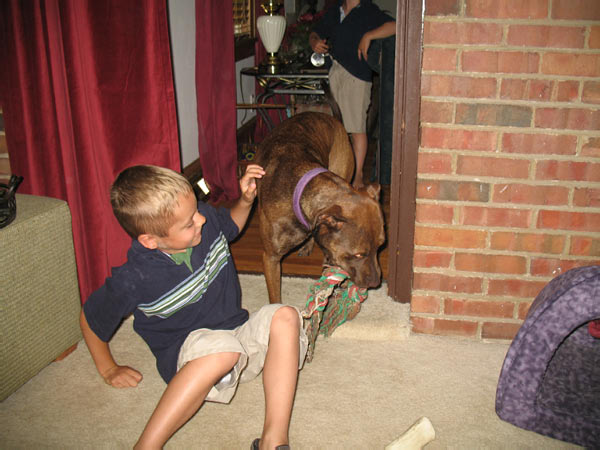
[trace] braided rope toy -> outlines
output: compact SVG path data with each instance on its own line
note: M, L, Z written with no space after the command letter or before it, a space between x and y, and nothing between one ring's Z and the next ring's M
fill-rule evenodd
M368 293L366 289L357 287L349 278L349 274L339 267L325 266L322 275L319 280L310 287L305 308L302 312L302 317L306 319L305 330L309 340L306 361L311 363L318 334L328 337L336 328L345 322L354 318L360 310L361 304L367 297Z

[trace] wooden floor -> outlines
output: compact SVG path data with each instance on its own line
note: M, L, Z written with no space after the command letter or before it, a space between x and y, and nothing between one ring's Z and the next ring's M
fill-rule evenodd
M236 265L237 270L241 273L263 273L262 260L262 244L259 232L259 218L257 213L254 209L244 231L238 239L230 246ZM282 274L290 276L305 276L316 277L321 275L322 269L323 253L316 244L311 255L302 257L298 256L297 252L293 252L284 258L282 265ZM381 199L386 223L389 223L389 186L382 186L382 192ZM383 278L387 280L388 270L388 250L387 243L379 255Z

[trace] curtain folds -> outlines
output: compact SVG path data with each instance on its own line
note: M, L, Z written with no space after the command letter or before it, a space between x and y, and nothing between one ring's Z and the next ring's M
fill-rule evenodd
M116 175L126 167L136 164L154 164L181 171L166 5L165 0L148 0L140 2L125 2L121 0L3 0L0 4L0 30L2 62L0 98L4 113L6 134L12 172L25 178L18 192L59 198L68 201L72 216L74 242L82 301L103 282L111 267L123 263L131 240L119 226L110 207L109 188Z
M233 29L233 2L223 2L196 0L196 90L197 98L199 155L204 177L211 188L211 202L236 199L240 196L237 178L236 109L236 93L235 64Z

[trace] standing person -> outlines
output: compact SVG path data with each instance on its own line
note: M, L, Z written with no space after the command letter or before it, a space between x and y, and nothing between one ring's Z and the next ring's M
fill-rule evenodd
M249 381L263 371L266 408L262 437L254 441L253 446L263 448L287 447L289 426L299 367L303 364L307 343L299 311L294 307L277 304L266 305L251 315L241 307L240 285L228 245L244 227L256 195L256 180L265 174L259 165L249 165L240 181L241 197L231 209L215 208L196 200L192 187L184 177L171 170L154 166L133 166L120 173L111 188L111 204L119 223L133 239L126 263L114 269L104 285L94 292L83 306L80 321L84 338L98 371L106 383L114 387L136 387L143 377L136 369L116 363L107 344L123 319L133 313L135 331L145 340L155 357L158 370L167 386L135 447L158 450L198 410L205 400L226 403L232 399L239 381Z
M329 80L332 93L341 110L343 122L347 132L350 133L356 162L356 170L352 185L358 189L363 186L363 168L368 146L366 130L366 120L370 99L372 80L372 71L367 62L367 53L372 40L384 38L395 34L396 26L394 19L382 11L369 0L339 0L336 6L329 9L310 34L309 42L313 51L319 53L330 53L333 59L333 63L329 73Z

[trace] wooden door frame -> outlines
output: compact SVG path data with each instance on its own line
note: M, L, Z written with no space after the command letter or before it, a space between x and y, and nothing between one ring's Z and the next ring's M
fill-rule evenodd
M411 302L413 272L413 263L416 199L417 162L420 132L420 91L423 17L423 0L397 0L395 73L394 112L390 198L388 293L395 301L406 303Z

